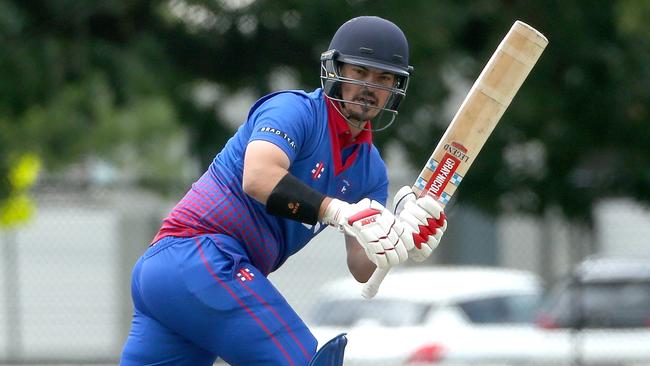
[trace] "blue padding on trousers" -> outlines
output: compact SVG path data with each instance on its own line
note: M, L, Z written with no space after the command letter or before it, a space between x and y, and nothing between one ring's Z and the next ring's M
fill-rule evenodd
M343 364L344 353L347 342L346 334L344 333L333 338L320 348L311 361L309 366L342 366Z

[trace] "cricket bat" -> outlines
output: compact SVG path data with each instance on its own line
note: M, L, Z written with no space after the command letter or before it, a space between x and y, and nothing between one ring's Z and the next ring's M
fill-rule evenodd
M438 144L412 187L417 197L431 195L444 207L453 195L483 146L548 43L546 37L530 26L517 20L503 39L474 83ZM389 271L377 269L362 289L362 297L371 298L375 296L381 283Z

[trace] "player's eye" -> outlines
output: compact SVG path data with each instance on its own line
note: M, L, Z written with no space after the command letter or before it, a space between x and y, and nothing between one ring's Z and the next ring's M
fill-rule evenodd
M385 85L389 85L393 83L394 82L394 78L392 75L388 74L382 74L379 79L381 83Z
M366 76L367 72L365 69L359 68L355 68L353 71L356 76L360 78L362 78Z

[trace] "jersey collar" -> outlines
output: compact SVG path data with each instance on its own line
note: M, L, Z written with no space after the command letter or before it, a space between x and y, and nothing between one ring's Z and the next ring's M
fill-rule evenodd
M333 101L326 97L326 100L330 138L332 147L332 155L335 175L338 175L349 167L355 162L360 150L360 146L355 147L351 154L343 163L342 151L347 148L356 145L360 145L363 143L372 144L372 134L370 130L364 130L358 135L356 139L352 139L350 129L347 122L336 108ZM370 120L366 126L370 127Z
M360 134L354 139L352 137L351 131L348 123L339 111L340 107L338 103L326 97L328 116L328 123L332 131L336 134L338 145L341 150L355 144L367 143L372 144L371 121L367 122L366 129L362 130ZM336 107L334 103L337 103Z

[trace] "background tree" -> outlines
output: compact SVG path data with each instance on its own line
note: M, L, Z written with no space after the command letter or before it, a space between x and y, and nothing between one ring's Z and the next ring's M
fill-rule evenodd
M404 147L413 166L418 167L433 148L463 96L515 19L524 20L546 34L550 44L481 154L457 199L489 211L522 210L539 214L549 207L559 207L570 217L589 223L592 205L603 197L628 196L647 202L650 197L649 145L648 110L650 99L650 31L647 23L650 7L644 0L559 1L477 0L467 2L414 0L410 2L349 0L318 2L290 0L154 0L87 2L67 0L51 1L0 1L0 36L6 52L0 53L0 177L19 153L30 150L41 156L48 169L65 166L85 156L99 156L129 168L141 181L155 182L177 176L191 177L193 170L184 168L185 146L204 168L230 135L233 123L224 112L234 100L229 96L244 92L255 97L287 85L310 89L320 86L318 58L339 25L350 17L366 14L383 16L400 24L409 38L415 74L397 124L390 133L376 135L380 147L396 142ZM0 196L8 194L5 182L1 181Z

